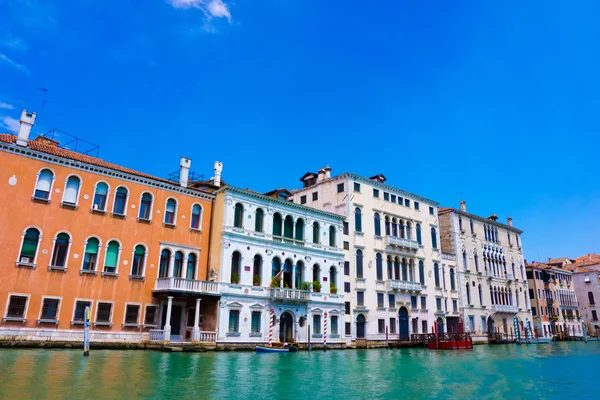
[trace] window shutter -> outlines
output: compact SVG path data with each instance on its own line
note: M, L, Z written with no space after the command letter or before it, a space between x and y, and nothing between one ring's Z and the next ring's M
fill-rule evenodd
M118 243L114 242L110 242L108 246L105 262L105 266L110 267L115 267L117 263L118 254L119 250L119 246Z
M86 246L86 253L89 254L97 254L98 252L98 244L99 246L98 240L94 238L90 238L87 243Z
M70 177L67 181L66 188L64 194L63 201L69 203L75 204L77 200L77 193L78 195L80 180L76 177Z
M135 248L135 254L138 255L144 255L145 253L145 248L143 246L139 245Z
M39 176L38 183L36 189L43 191L49 192L50 190L51 185L53 177L53 175L51 171L47 170L43 170L40 174Z

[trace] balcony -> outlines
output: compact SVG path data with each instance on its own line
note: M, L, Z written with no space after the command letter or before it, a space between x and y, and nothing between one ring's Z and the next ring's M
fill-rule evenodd
M295 289L283 288L272 288L270 294L272 299L277 300L287 301L302 302L306 302L310 300L310 291L299 290Z
M501 313L516 314L518 311L518 307L514 305L492 305L492 311L495 313Z
M513 280L513 275L509 273L507 273L506 276L506 280L509 282Z
M416 282L396 280L387 280L387 290L413 291L421 292L422 286L420 283Z
M385 242L386 246L399 247L415 250L419 249L419 245L417 241L398 237L392 236L386 236L385 238Z
M218 294L218 282L211 282L179 278L172 277L170 278L160 278L156 279L155 289L152 292L179 292L203 294Z

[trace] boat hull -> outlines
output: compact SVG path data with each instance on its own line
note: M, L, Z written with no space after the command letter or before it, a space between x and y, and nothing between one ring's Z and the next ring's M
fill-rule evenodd
M288 348L279 348L264 346L256 346L256 352L259 353L287 353L291 350Z

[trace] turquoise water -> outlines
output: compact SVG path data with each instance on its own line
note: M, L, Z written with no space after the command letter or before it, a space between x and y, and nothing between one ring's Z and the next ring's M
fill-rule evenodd
M600 342L578 343L521 346L476 346L474 350L454 351L430 351L422 349L319 351L284 354L256 354L251 352L169 353L146 351L93 350L89 358L83 358L81 350L0 349L0 399L7 399L146 399L312 399L319 399L464 398L600 398L597 389L600 367Z

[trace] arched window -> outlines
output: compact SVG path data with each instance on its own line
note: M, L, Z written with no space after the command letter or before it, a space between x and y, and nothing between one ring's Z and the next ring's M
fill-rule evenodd
M70 245L70 236L65 233L59 233L55 239L54 247L51 262L51 266L64 268L66 265L67 258Z
M144 272L145 263L146 255L146 250L145 246L141 245L137 245L134 251L134 255L132 264L131 275L137 277L143 276Z
M264 228L264 211L260 208L259 207L256 211L255 220L255 231L258 232L263 232Z
M513 279L517 278L516 277L516 271L515 264L513 261L512 266L512 271Z
M356 207L355 210L355 231L358 232L362 232L362 218L361 209L358 207Z
M184 257L182 252L178 251L175 254L174 260L173 273L173 277L180 278L182 277L183 271L183 263Z
M409 281L414 282L416 281L414 264L414 260L410 258L409 263Z
M300 218L296 221L295 232L295 240L300 241L304 241L304 222L302 218Z
M199 230L201 226L202 212L202 207L198 204L194 204L192 207L191 213L191 217L190 228L193 229Z
M282 237L282 218L280 214L279 213L275 213L273 217L273 236L276 237Z
M432 247L435 249L437 249L437 238L436 229L432 227L431 229L431 233Z
M260 286L261 284L262 270L262 257L259 255L255 255L253 261L253 282L254 286Z
M313 225L313 243L318 244L319 244L320 227L318 222L314 222Z
M244 209L242 204L240 203L236 203L234 210L234 227L237 228L243 228L243 217Z
M422 284L420 285L425 285L425 277L424 264L422 260L420 260L419 263L419 282Z
M276 257L272 259L272 271L271 276L274 277L280 272L281 268L281 262L279 258Z
M82 269L88 271L95 271L96 269L97 259L99 247L99 240L93 237L88 239L85 247L85 251L83 259L83 264Z
M483 305L483 297L481 284L478 285L478 289L479 295L480 305Z
M22 263L31 264L35 263L40 236L40 232L35 228L30 228L25 231L18 262Z
M404 257L402 260L402 279L403 281L407 281L408 279L408 274L407 261Z
M294 224L292 216L287 215L284 221L284 238L293 239L293 230Z
M141 199L139 213L138 217L143 220L147 220L149 221L151 216L152 202L153 199L151 194L149 193L143 193L141 197Z
M112 274L112 273L116 273L116 269L118 261L120 249L120 244L116 241L113 240L108 243L106 251L104 266L104 272Z
M419 245L423 244L422 243L421 232L421 228L420 224L416 224L416 239Z
M398 227L396 218L392 218L392 236L394 237L398 237Z
M388 255L387 258L387 279L391 280L395 279L393 277L393 262L392 257Z
M314 285L314 284L316 281L319 285L320 283L320 267L318 264L314 264L313 267L313 287L315 290Z
M468 263L468 259L467 254L465 249L463 249L462 253L463 263L463 267L465 271L467 271L469 270Z
M115 193L115 197L113 207L113 213L117 215L125 215L128 192L125 187L118 187Z
M159 278L164 278L168 277L168 272L171 256L171 252L167 249L163 249L161 252L159 267Z
M377 253L376 256L376 278L377 280L382 281L383 279L383 264L382 255L379 253Z
M475 253L474 256L474 262L476 269L477 272L479 272L479 262L477 253Z
M177 204L176 200L171 198L167 200L165 214L164 219L164 223L170 225L174 225L175 223L175 218L177 206Z
M466 285L466 289L467 301L468 305L471 305L471 295L469 282L467 282Z
M412 226L410 222L407 222L406 227L406 235L407 239L412 240Z
M301 288L301 284L303 281L303 277L304 265L302 261L298 261L295 267L295 289L299 289Z
M188 256L187 265L187 273L186 275L187 279L193 280L196 279L196 266L197 258L195 254L191 252Z
M330 226L329 229L329 243L330 247L336 247L336 230L334 226Z
M337 279L336 272L337 272L335 267L333 266L330 267L329 275L330 285L330 289L335 289L332 291L337 291L337 282L336 277Z
M35 187L34 197L38 199L49 200L51 191L52 183L54 179L54 175L52 171L48 169L44 169L39 172L37 183Z
M440 284L439 267L437 263L434 263L434 273L435 287L441 287Z
M356 272L357 278L363 278L363 254L362 250L358 249L356 252Z
M463 230L463 225L461 216L459 214L458 218L459 224L459 228L462 233Z
M453 268L450 268L449 274L450 276L450 282L451 290L456 290L455 281L455 273Z
M386 216L385 219L384 224L385 222L385 232L386 236L390 236L390 220L388 216Z
M394 260L394 278L395 280L399 280L400 278L400 261L398 257L395 257Z
M95 191L92 208L93 210L104 211L106 210L106 202L108 195L108 185L103 182L98 182L96 186Z
M239 283L240 277L241 258L241 254L239 252L235 251L232 256L231 269L231 277L230 282L234 284L235 284Z
M374 231L376 236L381 236L381 222L380 215L379 213L375 213L374 216Z
M405 228L404 221L400 220L399 223L399 235L401 238L405 238L406 237L405 232Z
M65 190L63 194L63 199L62 203L66 205L74 206L77 204L81 181L79 177L73 175L68 177L66 183Z
M588 297L589 303L590 305L594 305L595 303L594 295L592 291L588 292Z

